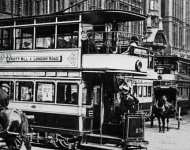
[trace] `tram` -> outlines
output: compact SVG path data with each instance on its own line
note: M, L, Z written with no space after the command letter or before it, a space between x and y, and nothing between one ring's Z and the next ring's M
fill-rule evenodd
M158 76L158 80L156 81L154 81L154 93L157 94L162 94L167 95L169 101L173 103L176 107L176 111L180 106L182 113L186 113L190 106L190 103L189 98L190 94L189 69L188 71L189 60L187 59L176 56L157 56L155 59L156 64L155 67L159 75Z
M75 13L60 13L48 15L7 19L0 20L1 45L0 58L0 84L6 84L10 86L9 92L11 101L9 107L23 110L31 121L31 140L35 143L50 143L56 147L63 147L69 149L80 147L92 149L125 149L129 146L128 142L144 142L144 115L141 111L148 111L152 102L153 94L153 81L157 76L152 67L153 61L153 56L149 50L139 45L131 47L127 41L132 35L124 33L118 31L115 22L122 22L132 20L142 20L146 17L141 14L132 14L126 11L103 10ZM117 102L118 88L122 80L129 83L131 87L131 93L139 99L139 114L127 114L122 117L117 115ZM91 17L98 16L98 20Z

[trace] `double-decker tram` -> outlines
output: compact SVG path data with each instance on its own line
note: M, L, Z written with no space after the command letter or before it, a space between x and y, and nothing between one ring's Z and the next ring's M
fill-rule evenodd
M153 80L157 77L152 69L153 57L149 50L138 45L134 46L129 46L128 40L133 36L128 33L118 31L118 23L130 20L144 20L144 15L133 15L125 11L101 11L88 11L80 13L62 13L50 15L18 18L0 20L0 40L1 44L0 61L0 84L6 84L10 86L9 92L11 101L9 107L23 110L31 120L31 140L35 143L50 143L57 147L62 147L70 149L79 148L79 147L93 149L125 149L130 145L126 144L131 141L140 142L144 141L144 116L142 113L121 115L118 110L120 103L118 98L119 88L122 82L126 82L130 87L130 92L139 100L138 111L148 110L152 101L153 91ZM138 148L137 144L133 146ZM97 21L94 17L98 17Z
M156 81L154 81L154 90L155 95L163 95L163 94L167 96L169 101L175 104L177 110L180 106L182 113L186 113L190 105L189 99L190 95L190 84L189 79L190 74L188 64L189 66L189 60L187 59L176 56L157 56L155 59L156 64L155 67L159 75L158 76L158 80Z

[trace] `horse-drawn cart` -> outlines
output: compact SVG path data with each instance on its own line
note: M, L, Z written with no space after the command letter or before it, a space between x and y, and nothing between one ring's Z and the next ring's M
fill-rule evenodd
M169 130L169 119L172 118L176 119L177 121L177 129L181 128L180 127L181 113L181 108L178 104L178 99L177 101L176 96L177 92L175 88L164 88L159 86L154 88L155 100L154 98L153 104L151 110L151 128L153 125L153 121L154 117L158 118L159 130L160 132L161 130L161 120L162 122L162 129L164 133L165 127L165 118L167 121L167 130Z

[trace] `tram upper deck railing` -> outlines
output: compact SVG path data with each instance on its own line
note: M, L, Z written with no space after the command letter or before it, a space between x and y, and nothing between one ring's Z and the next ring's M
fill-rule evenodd
M144 5L144 1L140 0L106 0L81 0L81 1L74 3L70 3L70 6L63 11L70 12L81 12L86 11L103 10L111 10L116 11L120 10L125 11L129 11L133 13L136 13L144 15L144 11L143 7Z

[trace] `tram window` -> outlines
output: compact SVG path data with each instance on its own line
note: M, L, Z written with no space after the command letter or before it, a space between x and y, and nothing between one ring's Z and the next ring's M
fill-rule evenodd
M55 39L55 26L38 26L40 27L36 27L36 48L39 49L45 49L54 48L55 42L54 43Z
M151 86L148 86L148 97L151 97L152 93L151 88L152 90Z
M8 94L11 101L12 100L13 102L14 96L14 83L11 81L0 81L0 88L1 86L3 90L4 89Z
M142 93L143 97L146 97L147 95L147 87L145 86L143 86L142 89L143 92Z
M12 47L13 38L12 34L13 36L12 31L12 29L8 28L6 29L0 29L0 50L10 50L14 47Z
M97 85L93 87L93 94L94 102L92 102L96 105L99 105L100 104L101 94L101 89L99 85Z
M16 84L16 100L19 101L33 101L34 90L33 89L34 87L34 83L30 81L17 81Z
M141 97L142 97L142 86L138 86L138 96Z
M27 27L25 28L17 28L16 31L16 48L17 50L24 49L32 49L33 37L33 27Z
M57 48L77 48L78 46L78 25L76 24L72 24L74 25L59 25L58 28L57 35L58 33L57 40Z
M58 83L57 86L57 103L64 104L78 104L78 85L73 83Z
M85 105L91 105L94 99L94 94L95 94L92 87L90 88L89 86L85 86L84 88L83 86L82 93L82 104Z
M137 96L137 86L133 86L133 95L136 96Z
M37 102L41 102L54 103L55 101L55 84L53 83L41 82L37 82L36 85L36 100Z

